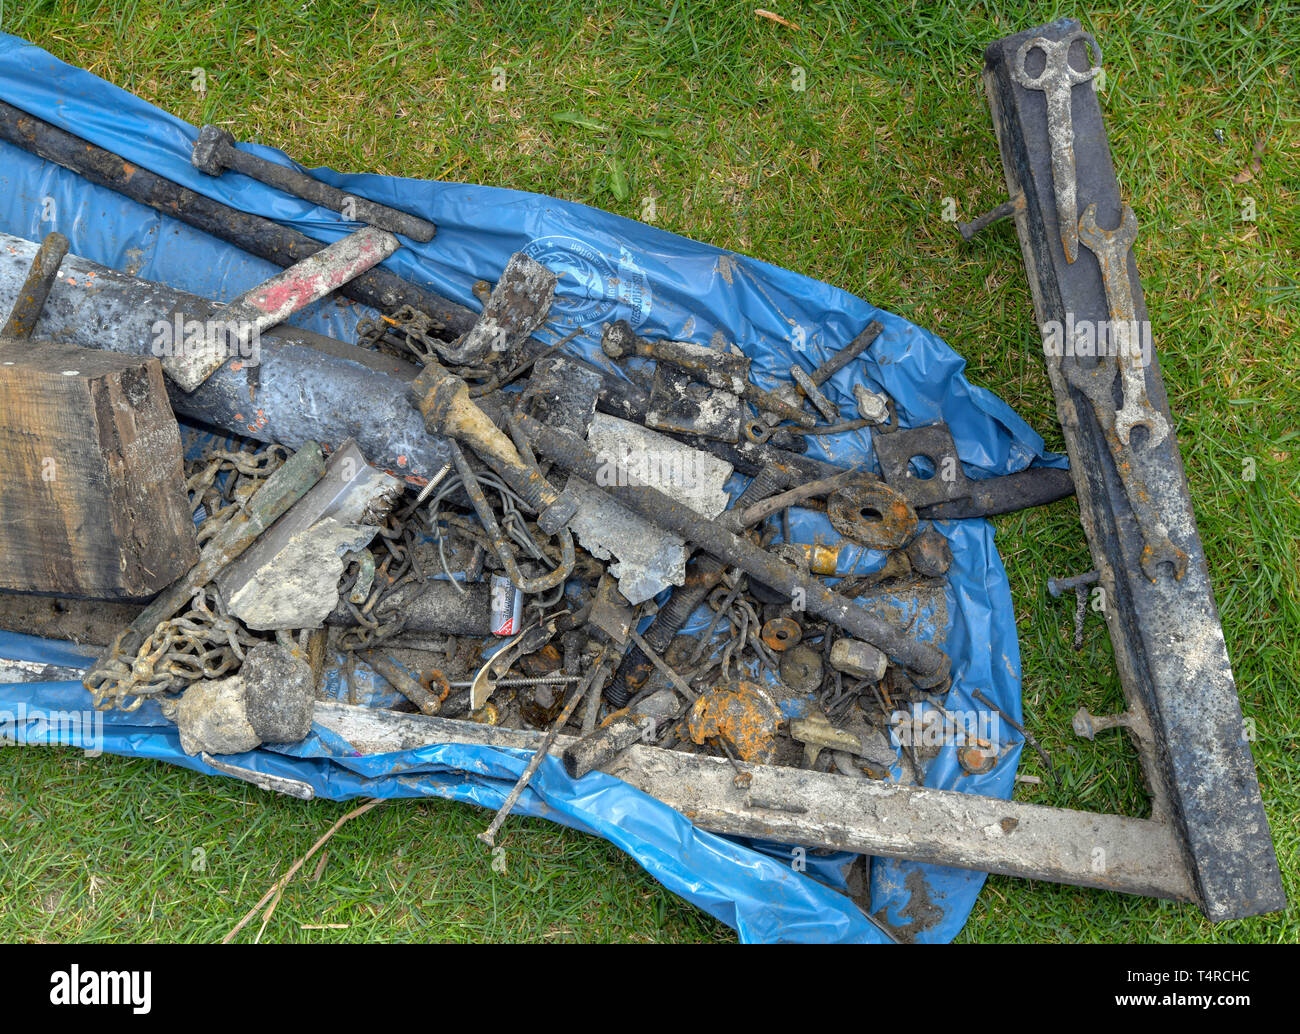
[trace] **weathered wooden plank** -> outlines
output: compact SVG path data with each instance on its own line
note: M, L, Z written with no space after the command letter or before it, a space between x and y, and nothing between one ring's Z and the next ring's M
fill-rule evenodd
M197 545L185 490L179 433L157 359L88 349L45 341L0 339L0 589L113 599L145 599L177 579L197 560Z

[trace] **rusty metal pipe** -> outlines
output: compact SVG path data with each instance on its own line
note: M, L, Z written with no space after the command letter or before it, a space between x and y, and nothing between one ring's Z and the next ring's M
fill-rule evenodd
M39 319L61 264L69 250L69 241L65 235L53 231L42 240L25 281L20 290L9 317L0 333L0 337L19 339L30 338Z
M425 243L432 240L436 231L434 224L422 218L338 189L295 168L287 167L238 149L234 137L228 132L214 125L204 125L194 145L190 162L202 172L219 177L227 168L314 204L340 212L347 220L360 222Z

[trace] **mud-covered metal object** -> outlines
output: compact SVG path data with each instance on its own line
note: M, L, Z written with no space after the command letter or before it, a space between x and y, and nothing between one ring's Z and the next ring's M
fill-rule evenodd
M177 350L162 359L164 370L185 392L192 392L232 357L240 357L246 369L260 365L260 333L285 321L288 317L345 285L392 254L400 244L391 233L371 227L365 227L327 246L240 295L220 310L219 333L206 335L203 348Z
M933 578L940 577L947 573L953 562L951 548L946 537L932 527L927 527L916 535L907 545L907 556L913 570L922 577Z
M900 493L916 510L919 517L945 520L992 516L1046 504L1071 495L1075 489L1069 470L1046 467L1032 468L999 477L979 479L969 477L962 466L951 431L944 422L874 433L872 443L885 483Z
M554 298L558 278L555 273L523 253L514 253L488 298L481 313L464 337L451 345L437 346L444 362L462 365L496 361L507 355L515 354L523 342L544 324Z
M797 646L802 636L802 629L798 622L789 617L781 616L772 619L764 623L761 634L763 642L769 649L780 653Z
M790 689L800 694L807 694L815 691L821 686L824 669L821 652L806 645L798 645L782 654L779 669L781 679Z
M911 539L917 528L916 511L898 491L879 481L863 478L834 492L827 499L827 516L832 526L841 536L872 549L890 550L903 546Z
M884 677L889 661L880 650L870 644L846 638L840 638L833 644L829 657L832 668L856 678L877 682Z
M354 440L348 439L331 455L320 480L249 549L214 578L232 613L254 630L319 628L338 603L337 586L344 570L342 554L362 549L369 543L402 492L403 482L369 465Z
M937 423L873 435L872 444L886 484L900 493L916 508L962 499L968 494L967 479L958 456L954 440L946 424Z
M569 476L560 499L575 503L575 512L568 525L584 547L600 560L611 560L609 570L618 580L620 594L631 604L641 604L671 585L683 585L689 552L684 538L639 514L604 489L618 480L618 471L629 467L638 482L653 486L695 514L708 518L716 517L728 506L725 485L733 470L730 464L644 427L599 413L592 421L586 445L602 459L595 484L575 475Z
M875 730L862 733L836 727L820 709L814 709L807 717L790 720L790 731L793 738L804 746L804 764L806 768L814 768L822 750L842 751L854 757L861 758L878 770L887 770L897 761L897 753L883 734Z
M1284 909L1286 902L1200 537L1190 501L1156 351L1144 348L1142 376L1147 403L1171 429L1166 437L1131 447L1146 431L1134 431L1127 448L1118 436L1113 413L1120 411L1113 355L1087 366L1074 348L1079 328L1108 328L1118 298L1128 308L1118 276L1125 276L1136 328L1146 336L1149 325L1133 251L1120 242L1084 248L1071 263L1061 244L1070 231L1068 213L1061 213L1060 118L1048 93L1020 81L1021 55L1047 40L1059 73L1069 41L1080 40L1081 26L1073 20L1063 20L999 40L987 49L984 80L1031 289L1046 361L1077 489L1081 517L1100 584L1109 603L1104 612L1129 710L1150 728L1150 744L1137 744L1152 797L1152 826L1165 827L1178 849L1165 856L1166 882L1182 877L1202 911L1214 921ZM1088 216L1083 227L1124 227L1126 217L1098 99L1093 89L1068 90L1076 196ZM1149 539L1154 519L1164 526L1186 557L1186 571L1152 569ZM1119 826L1112 835L1117 839L1141 820L1095 815ZM1092 837L1092 844L1115 857L1106 837Z
M644 633L645 640L656 650L663 652L694 611L720 582L725 565L723 561L706 553L698 553L687 565L684 584L673 589ZM611 706L618 708L626 706L632 694L640 690L654 669L653 662L634 645L623 658L605 690L605 694ZM733 511L740 511L765 499L781 485L781 475L775 468L767 467L759 472L737 499ZM721 520L729 520L725 513Z
M1075 139L1073 127L1074 86L1094 81L1101 70L1101 54L1095 39L1080 28L1060 37L1038 36L1025 39L1018 48L1011 66L1012 77L1023 89L1041 91L1046 99L1048 137L1050 148L1058 227L1066 262L1073 263L1078 256L1077 198ZM1072 52L1078 42L1086 47L1085 56L1093 59L1090 67L1080 71L1072 63ZM1031 54L1042 53L1044 66L1036 73L1029 72Z
M273 162L237 148L233 135L217 126L210 124L203 126L192 148L191 161L195 168L211 176L219 176L228 169L238 172L304 200L339 212L345 220L360 222L393 233L399 233L421 243L432 241L437 229L430 221L333 187L300 170Z
M768 690L758 682L740 678L736 682L716 684L694 702L687 716L687 727L692 741L701 745L711 740L722 740L741 761L763 764L771 763L775 756L777 732L784 719L779 705Z
M665 363L656 367L644 422L655 429L735 444L740 440L744 408L739 397L731 392L702 383L686 372Z
M557 532L561 542L562 556L560 564L551 571L532 577L524 577L504 534L483 492L476 475L459 446L453 442L451 448L453 459L472 504L511 583L523 593L540 593L559 585L573 572L575 560L573 535L566 526Z
M615 712L603 725L591 734L570 743L563 751L563 762L567 773L573 778L579 778L591 771L607 766L631 746L639 742L652 743L661 727L678 717L680 708L676 697L670 690L660 690L639 703L635 709Z
M762 410L805 427L813 427L815 418L774 392L759 388L749 380L751 360L744 355L687 342L667 340L651 341L632 334L629 330L602 334L602 348L609 357L616 360L631 357L652 359L661 364L667 364L689 375L692 379L749 401Z
M650 487L639 484L620 465L614 464L614 483L603 487L628 507L728 563L732 563L763 584L805 604L808 612L838 625L855 636L878 645L923 684L936 685L947 679L950 663L947 655L936 647L909 637L899 626L872 613L832 591L815 578L801 574L796 567L769 554L731 532L721 522L705 520L681 504ZM612 466L573 437L546 427L527 417L520 417L521 426L538 452L582 477L595 482Z
M519 494L525 503L539 514L539 522L549 534L566 524L577 508L571 503L563 504L548 517L547 512L559 502L559 494L535 466L521 456L513 441L469 396L469 389L464 381L438 363L430 362L409 387L409 395L422 417L428 432L454 438L472 449Z
M115 640L87 674L83 683L95 698L97 707L120 706L127 710L134 710L144 700L138 680L136 653L156 627L181 609L195 593L235 560L320 479L324 472L324 461L318 444L310 442L282 464L254 493L243 512L229 521L204 547L195 566L182 578L156 597ZM165 681L158 689L166 688Z

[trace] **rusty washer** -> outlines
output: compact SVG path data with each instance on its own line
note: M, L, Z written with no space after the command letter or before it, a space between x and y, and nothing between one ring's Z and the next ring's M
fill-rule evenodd
M991 771L996 765L998 761L998 752L994 749L971 745L966 745L958 748L957 757L962 769L969 774L984 774Z
M763 625L761 634L764 644L769 648L778 652L782 652L798 644L802 636L802 629L798 622L788 617L779 617L768 621Z
M792 690L799 693L809 693L819 689L823 678L823 667L821 653L801 644L786 652L781 660L779 668L781 680Z
M852 486L840 489L830 495L827 502L827 516L833 528L842 536L869 548L883 550L891 550L903 546L914 535L917 525L917 516L914 509L900 493L881 482L863 481Z

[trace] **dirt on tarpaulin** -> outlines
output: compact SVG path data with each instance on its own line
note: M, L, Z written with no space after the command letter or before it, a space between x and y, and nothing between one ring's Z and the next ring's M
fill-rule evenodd
M892 932L901 941L914 944L919 935L933 928L945 915L944 909L932 902L930 887L922 871L914 868L905 878L904 887L910 894L907 904L898 910L899 915L910 921L905 925L895 925L888 918L888 906L877 911L873 917Z

